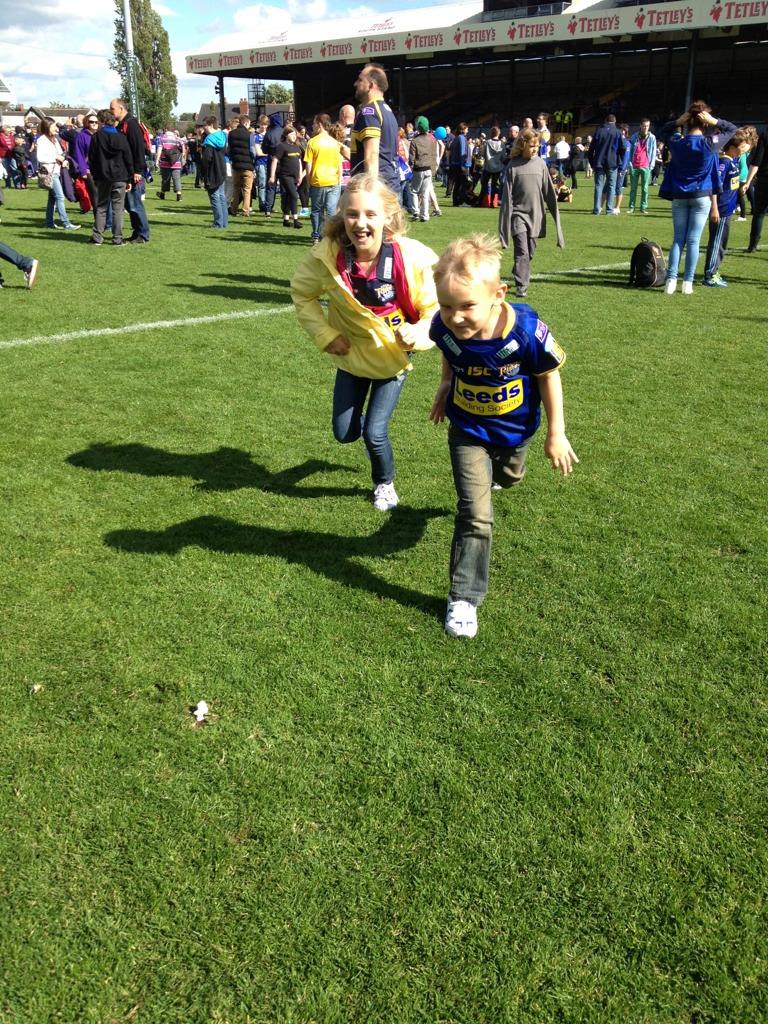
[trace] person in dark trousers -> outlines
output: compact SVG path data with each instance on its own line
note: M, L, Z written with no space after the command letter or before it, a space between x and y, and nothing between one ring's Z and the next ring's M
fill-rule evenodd
M269 168L274 151L281 145L284 125L282 114L275 113L270 116L268 129L261 144L261 148L267 159L267 167ZM279 185L276 181L267 184L265 194L265 217L271 217Z
M594 171L594 189L593 216L601 213L602 193L606 190L606 215L614 214L614 200L619 170L622 166L627 145L621 131L616 124L615 114L609 114L601 128L596 131L588 150L588 159Z
M126 197L126 205L131 220L132 234L127 241L133 244L147 244L150 239L150 229L144 203L144 175L146 168L147 149L143 130L137 118L131 115L124 100L115 97L110 103L109 109L116 119L116 129L126 135L131 153L133 166L132 186Z
M755 252L760 241L765 214L768 209L768 129L761 133L756 147L751 155L748 175L746 181L741 187L744 193L748 192L750 187L754 186L752 209L752 220L748 247L746 251L750 254Z
M467 205L465 201L469 186L469 170L472 160L472 152L467 139L468 131L468 125L462 121L457 127L455 136L450 148L449 165L449 187L454 207Z
M88 163L96 188L97 201L94 210L94 226L90 244L101 246L110 204L112 208L112 245L123 245L123 218L126 196L132 185L132 156L127 137L117 130L114 116L110 110L104 109L98 112L99 130L91 138L88 154Z

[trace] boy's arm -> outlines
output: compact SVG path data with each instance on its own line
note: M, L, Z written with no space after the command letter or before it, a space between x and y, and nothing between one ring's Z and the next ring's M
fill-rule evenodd
M562 385L559 370L555 370L538 378L538 385L547 419L547 433L545 441L545 454L555 470L560 469L565 476L572 472L573 464L579 462L565 434Z
M450 392L453 374L450 366L444 354L442 357L442 374L441 379L433 404L429 417L431 421L437 424L443 422L445 418L445 410L448 396Z

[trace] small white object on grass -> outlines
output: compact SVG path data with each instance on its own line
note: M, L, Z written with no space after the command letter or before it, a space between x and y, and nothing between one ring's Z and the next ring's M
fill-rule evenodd
M199 702L193 712L196 720L199 723L203 723L209 710L207 703L204 700Z

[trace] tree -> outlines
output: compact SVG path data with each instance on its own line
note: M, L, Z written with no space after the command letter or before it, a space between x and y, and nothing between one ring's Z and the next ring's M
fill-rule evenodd
M171 119L172 108L177 102L177 80L172 68L168 35L162 24L160 16L153 10L150 0L130 0L130 5L137 84L141 119L155 131L162 130ZM114 59L110 63L110 67L118 73L123 84L123 91L127 96L127 53L122 0L114 0L118 16L115 21Z
M266 103L292 103L293 99L293 91L284 86L279 83L271 83L266 86L264 95Z

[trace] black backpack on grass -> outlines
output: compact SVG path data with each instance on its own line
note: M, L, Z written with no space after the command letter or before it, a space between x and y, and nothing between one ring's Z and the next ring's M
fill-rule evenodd
M630 266L629 285L641 288L645 288L664 285L667 277L666 266L662 250L658 244L643 238L633 251Z

